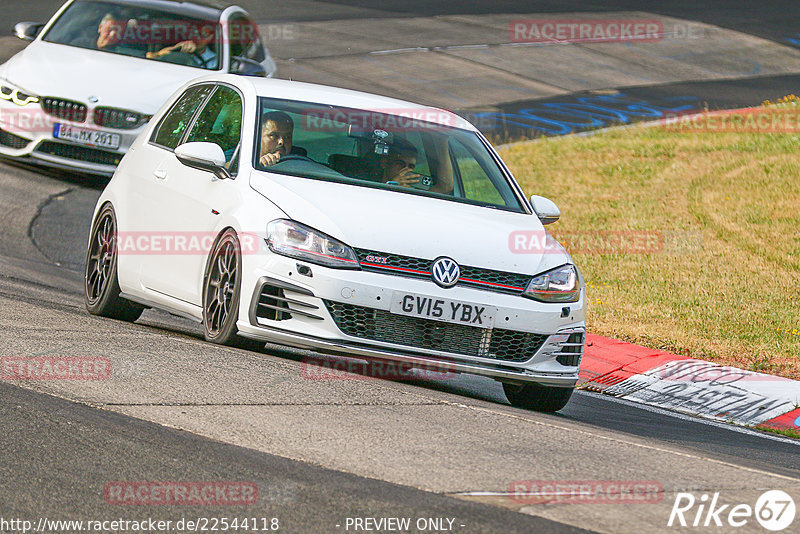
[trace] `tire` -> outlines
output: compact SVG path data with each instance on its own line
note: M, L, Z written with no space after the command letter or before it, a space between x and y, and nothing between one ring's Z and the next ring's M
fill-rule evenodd
M92 227L87 254L84 279L84 303L90 314L131 322L139 318L145 307L122 298L117 273L118 256L117 239L117 226L115 214L113 208L110 204L106 204L99 213Z
M573 392L574 388L568 387L555 387L545 386L533 383L523 384L503 383L503 388L507 398L511 405L520 408L544 412L555 412L565 407L569 400Z
M203 325L205 339L212 343L231 346L240 346L250 341L239 337L237 326L241 289L241 276L242 264L240 243L235 231L229 228L219 236L210 254L203 282Z

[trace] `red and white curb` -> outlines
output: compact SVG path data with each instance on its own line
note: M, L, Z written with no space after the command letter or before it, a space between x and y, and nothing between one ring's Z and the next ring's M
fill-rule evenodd
M599 392L632 401L692 415L749 426L763 426L800 431L800 381L758 373L674 354L588 333L585 351L581 365L579 388Z

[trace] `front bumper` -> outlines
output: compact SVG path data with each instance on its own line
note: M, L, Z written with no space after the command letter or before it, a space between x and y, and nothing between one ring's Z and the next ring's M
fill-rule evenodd
M129 130L123 130L101 127L87 121L77 123L47 115L36 103L21 109L0 100L0 155L52 167L104 176L111 176L122 158L138 135L143 131L145 125ZM120 136L120 145L118 149L107 149L82 145L53 137L53 127L56 122L83 128L116 134Z
M499 380L509 382L531 382L554 387L574 387L578 380L577 371L560 375L552 373L538 373L528 370L468 362L450 361L429 356L368 346L345 341L334 341L282 330L261 326L256 330L240 331L241 335L254 339L302 349L306 349L330 354L371 359L396 361L406 363L429 370L439 370L444 373L464 373L490 377Z
M585 337L584 300L568 305L539 303L517 295L505 295L469 288L441 289L431 281L360 271L331 269L269 254L266 265L254 270L244 269L240 317L237 327L242 335L255 339L325 353L402 362L419 367L487 376L507 382L532 382L555 387L572 387L576 384ZM487 329L390 314L389 309L394 291L480 303L498 307L500 312L493 328ZM336 311L341 305L365 310L369 317L361 316L356 330L344 328ZM431 342L427 335L429 325L432 332L444 332L443 337L452 341L449 345L439 339ZM508 339L519 339L519 355L509 355ZM505 333L519 337L506 337L503 352L495 342ZM298 267L311 269L312 277L298 276ZM385 336L387 323L394 336ZM563 316L564 307L570 307L570 314ZM474 341L474 347L470 347L470 336ZM533 346L530 339L540 340Z

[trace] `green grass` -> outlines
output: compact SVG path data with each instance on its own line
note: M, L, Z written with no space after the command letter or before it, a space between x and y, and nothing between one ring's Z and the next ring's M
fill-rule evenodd
M595 333L738 367L796 378L800 377L800 134L690 133L655 127L636 127L603 132L593 136L549 138L510 146L501 153L526 192L552 198L562 210L562 219L547 228L568 243L589 232L602 231L604 236L630 235L630 231L657 235L662 245L656 250L632 252L624 246L609 250L573 250L573 256L588 283L588 329Z
M776 428L760 425L753 428L762 431L772 433L795 439L800 439L800 432L787 428Z

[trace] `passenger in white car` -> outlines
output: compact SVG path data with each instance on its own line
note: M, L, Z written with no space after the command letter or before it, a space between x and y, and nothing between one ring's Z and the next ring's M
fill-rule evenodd
M429 191L447 194L451 193L453 189L452 168L447 150L447 137L437 136L439 142L435 142L436 147L436 157L432 158L436 164L436 179L414 172L417 165L418 155L418 150L411 142L396 136L389 148L389 153L380 159L380 166L382 174L381 181L385 183L392 183L405 187L414 187L428 189Z

